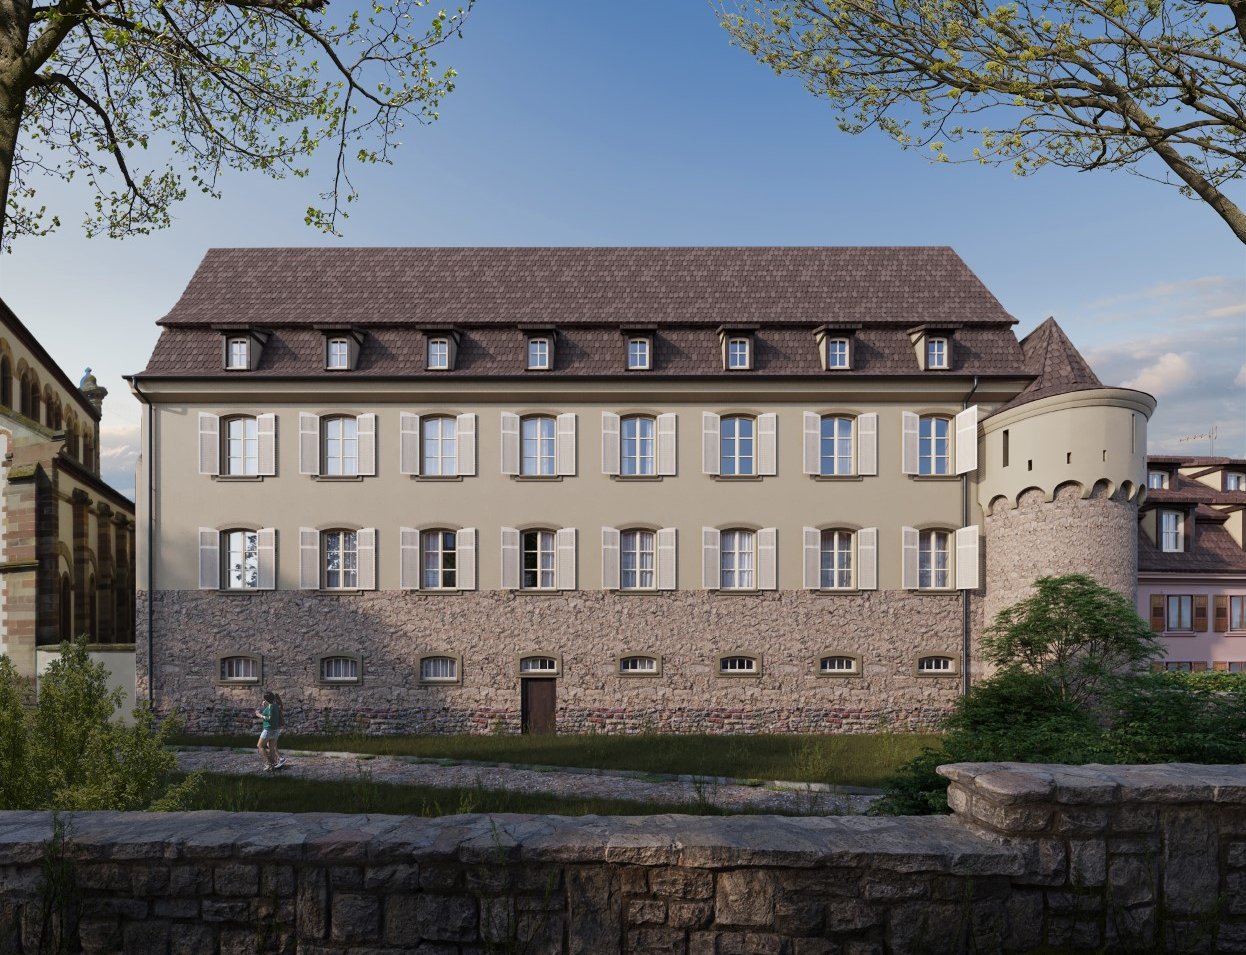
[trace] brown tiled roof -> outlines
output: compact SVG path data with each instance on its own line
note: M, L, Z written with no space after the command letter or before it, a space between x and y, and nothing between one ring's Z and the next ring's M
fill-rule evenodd
M1056 321L1050 316L1021 341L1026 370L1036 378L1025 389L997 411L1003 410L1053 395L1103 387L1102 383Z
M1246 459L1238 459L1226 457L1208 456L1148 455L1147 460L1149 464L1164 465L1175 465L1181 467L1191 467L1246 466Z
M1236 542L1225 528L1219 524L1198 523L1192 549L1184 552L1162 552L1142 530L1138 530L1138 562L1139 572L1154 571L1204 573L1246 573L1246 552Z
M1166 504L1246 504L1246 491L1227 491L1216 489L1179 472L1171 472L1170 477L1170 488L1162 488L1148 489L1144 507ZM1153 463L1153 459L1148 457L1148 461Z

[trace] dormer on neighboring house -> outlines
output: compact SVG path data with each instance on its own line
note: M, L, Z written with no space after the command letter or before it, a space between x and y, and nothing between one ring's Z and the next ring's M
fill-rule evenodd
M343 372L355 371L358 367L359 355L366 333L361 329L349 326L316 326L317 330L324 334L324 367L326 371Z
M429 327L423 329L425 369L429 371L454 371L457 367L458 352L461 334L457 328L447 327Z
M907 330L920 367L924 371L949 371L955 369L955 359L953 338L956 325L931 325L923 324Z
M817 328L814 332L818 350L820 365L824 371L850 371L855 367L854 356L855 335L861 326L855 323L828 323Z
M239 328L235 326L214 326L222 335L222 366L227 371L253 371L258 368L263 348L270 336L269 331L253 328Z
M520 326L526 337L526 356L525 369L534 372L554 371L556 356L555 349L557 336L555 328L548 326Z
M1149 465L1147 475L1147 488L1153 490L1162 490L1169 489L1173 482L1171 473L1168 469L1153 465Z
M756 326L726 326L718 327L723 370L729 372L750 371L756 368L755 355L756 342L755 338Z

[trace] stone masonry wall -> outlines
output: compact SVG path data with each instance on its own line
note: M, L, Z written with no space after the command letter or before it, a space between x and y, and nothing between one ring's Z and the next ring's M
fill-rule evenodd
M438 818L202 812L185 814L63 813L66 837L57 845L49 813L0 813L0 952L80 951L86 955L231 955L239 953L482 955L492 951L537 955L885 955L889 953L1246 952L1246 767L1071 767L1013 764L963 764L944 768L956 817L895 818L453 816Z
M949 676L917 677L916 657L934 652L959 658L963 635L960 593L870 592L836 595L788 591L740 596L691 591L638 595L591 591L546 595L501 591L440 595L390 591L336 596L319 593L272 591L239 596L207 591L163 591L155 594L155 704L162 714L176 707L190 732L251 731L260 689L275 689L284 699L289 727L296 731L363 729L370 733L480 733L520 730L519 655L546 654L562 658L556 691L558 732L637 732L711 733L871 732L885 727L907 730L931 728L947 713L960 691L959 669ZM263 687L215 686L219 656L234 653L263 654ZM343 652L362 655L362 685L318 686L315 671L317 654ZM461 686L420 686L419 658L430 653L462 656ZM761 677L719 677L719 655L741 652L762 656ZM861 656L861 677L820 677L819 657L837 652ZM617 657L637 653L661 656L660 677L618 676ZM146 593L139 593L139 699L147 693Z

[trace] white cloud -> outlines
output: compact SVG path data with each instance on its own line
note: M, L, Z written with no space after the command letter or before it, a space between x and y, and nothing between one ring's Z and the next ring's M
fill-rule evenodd
M1188 353L1184 355L1173 352L1168 352L1163 354L1152 364L1142 369L1131 379L1123 383L1125 386L1147 392L1158 397L1176 392L1192 379L1194 372Z
M1246 388L1246 363L1244 363L1238 373L1234 380L1234 384L1240 387Z
M133 499L135 493L136 467L139 455L140 430L137 424L122 423L100 427L100 455L101 475L106 482L122 494Z

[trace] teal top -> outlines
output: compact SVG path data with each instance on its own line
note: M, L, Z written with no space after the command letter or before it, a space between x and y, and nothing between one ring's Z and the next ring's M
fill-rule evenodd
M261 715L263 720L262 727L263 731L270 731L273 727L273 713L274 707L270 703L265 703L263 707Z

